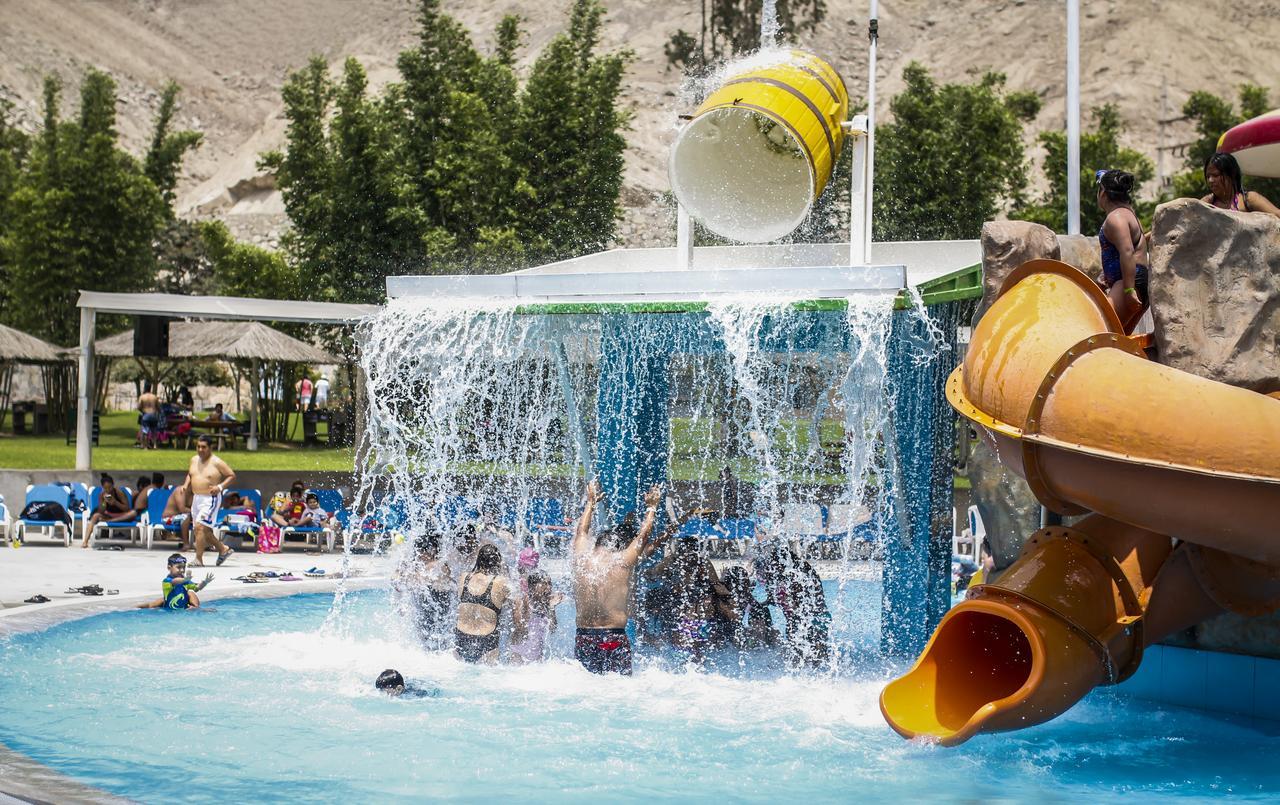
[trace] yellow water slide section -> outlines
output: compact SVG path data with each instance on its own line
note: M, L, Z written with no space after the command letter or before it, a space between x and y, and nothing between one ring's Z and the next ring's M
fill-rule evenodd
M1280 602L1280 399L1200 378L1147 360L1139 339L1126 337L1104 293L1079 270L1057 261L1037 259L1011 273L997 299L974 330L966 360L948 380L947 398L996 448L1002 463L1025 478L1044 506L1063 515L1094 513L1072 526L1043 529L1028 539L1020 558L996 581L971 588L968 599L947 613L911 671L884 688L880 707L889 725L906 737L924 736L951 746L984 731L1015 729L1049 720L1069 708L1094 686L1122 681L1137 668L1144 647L1219 611L1265 612Z

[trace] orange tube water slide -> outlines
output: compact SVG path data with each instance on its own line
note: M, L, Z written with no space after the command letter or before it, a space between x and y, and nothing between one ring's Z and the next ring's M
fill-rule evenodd
M1016 729L1047 721L1065 711L1096 685L1120 682L1137 669L1145 646L1225 610L1257 615L1280 606L1280 400L1202 378L1147 360L1139 340L1127 337L1103 292L1079 270L1054 260L1034 260L1014 271L973 333L966 361L948 378L947 399L996 448L1001 462L1026 479L1042 505L1065 516L1093 513L1071 526L1043 528L1029 538L1019 559L994 582L978 586L944 617L911 671L885 687L879 703L886 720L899 734L956 745L980 732Z

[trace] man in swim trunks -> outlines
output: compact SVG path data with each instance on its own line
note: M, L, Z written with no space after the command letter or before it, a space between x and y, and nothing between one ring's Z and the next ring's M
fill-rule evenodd
M597 482L593 481L588 485L584 510L578 521L572 545L571 568L576 606L576 624L575 657L591 672L630 675L632 670L631 648L626 631L631 578L644 546L652 532L662 493L660 486L652 486L644 498L646 510L641 526L636 530L632 514L614 528L600 534L592 544L591 525L596 506L604 499Z
M137 608L165 608L173 610L181 610L198 608L200 603L196 593L205 588L213 579L213 574L208 574L204 580L198 583L186 575L187 561L181 554L175 553L168 558L168 574L162 583L162 596L158 599L140 604Z
M144 387L144 391L139 397L138 403L141 447L150 448L156 447L159 434L160 416L159 417L160 407L158 398L153 392L149 381Z
M235 473L222 459L212 453L212 438L204 433L197 439L197 454L191 459L187 477L182 486L191 493L191 516L195 537L196 566L203 566L203 553L210 542L218 548L217 565L221 565L233 551L218 539L214 531L223 493L234 483Z

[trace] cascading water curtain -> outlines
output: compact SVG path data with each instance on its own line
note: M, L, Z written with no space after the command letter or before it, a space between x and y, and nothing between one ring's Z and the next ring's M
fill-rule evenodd
M782 549L796 565L827 558L825 577L878 579L876 563L887 455L886 355L893 298L869 294L818 306L794 300L742 298L713 302L702 312L652 314L530 314L508 304L397 298L363 327L360 335L368 405L365 452L359 474L354 545L384 546L411 564L413 551L395 547L397 535L408 543L429 530L441 533L445 556L456 569L468 553L468 534L499 544L512 568L519 548L535 543L551 556L562 552L587 479L598 476L613 494L606 520L623 517L647 483L665 480L672 509L678 516L697 511L711 529L720 518L751 523L748 529L718 543L730 560L750 565L757 553ZM836 620L880 618L876 605L852 612L839 594L828 606Z

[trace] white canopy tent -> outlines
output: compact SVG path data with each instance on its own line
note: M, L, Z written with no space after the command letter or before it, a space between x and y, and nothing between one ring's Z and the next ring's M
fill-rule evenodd
M143 315L202 319L351 324L376 313L379 308L373 305L365 305L209 296L189 296L153 293L134 294L81 291L78 303L80 314L79 380L77 400L76 466L77 470L91 470L92 453L91 430L94 393L93 365L97 312L133 315Z

